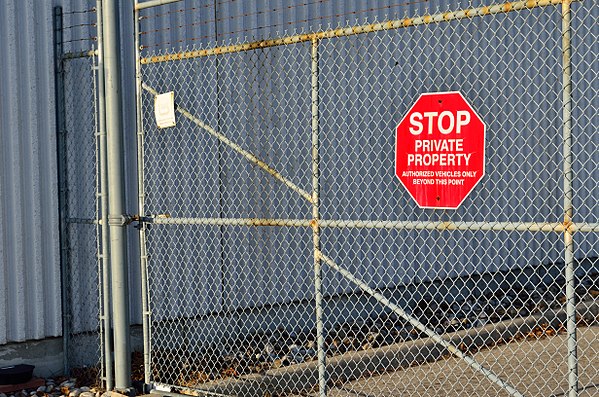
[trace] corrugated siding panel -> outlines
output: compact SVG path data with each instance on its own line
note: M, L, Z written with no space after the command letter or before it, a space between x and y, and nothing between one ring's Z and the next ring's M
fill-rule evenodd
M65 29L64 33L65 51L87 51L97 42L87 39L95 36L95 14L89 11L95 7L95 0L38 1L34 0L7 0L0 8L0 143L0 302L0 344L62 335L61 292L59 254L58 201L56 146L52 6L59 5L63 7ZM126 104L134 104L132 27L131 4L122 9L124 68L123 79L127 81L127 88L123 93ZM140 323L139 263L137 257L136 232L133 228L130 234L132 322ZM128 193L128 212L135 213L137 204L135 171L127 175ZM135 133L127 135L127 169L135 170ZM73 277L69 288L77 295L79 291L88 298L86 279ZM134 131L135 119L132 106L125 114L125 131ZM97 313L98 298L91 296L86 303L90 313ZM74 324L85 323L90 330L98 327L95 319L77 319ZM80 197L74 201L94 200L93 197ZM95 248L93 238L89 243Z
M0 343L60 335L61 330L57 195L55 149L52 35L52 3L32 0L7 0L0 10L0 168ZM142 36L142 44L150 47L148 52L210 45L216 40L223 43L264 38L362 22L422 14L437 9L438 4L447 9L486 5L488 1L433 2L415 1L407 5L389 1L311 1L297 2L253 0L207 2L187 1L144 11L142 15L164 14L142 22L142 30L159 31ZM136 213L135 134L132 35L131 2L124 2L121 18L122 30L123 68L125 115L128 211ZM577 189L583 196L575 196L575 203L592 222L597 220L597 169L586 169L592 163L583 159L595 155L597 134L592 133L593 115L582 117L574 108L574 116L580 116L581 135L575 142L582 155L575 164L581 175ZM575 67L575 91L580 109L588 109L596 96L596 71ZM252 260L269 256L268 247L260 252L245 252L248 246L269 240L268 232L240 230L231 231L242 236L247 245L236 246L229 256L237 262L251 254ZM140 322L139 275L136 248L136 231L132 229L130 235L132 320ZM259 275L252 275L253 279L233 279L226 281L235 291L228 301L245 305L250 297L243 289L253 283L259 283ZM89 10L95 6L94 0L66 0L53 2L64 7L64 12ZM579 32L597 28L595 17L572 20ZM297 262L309 258L290 240L287 256ZM260 208L260 212L291 216L298 208ZM358 238L369 241L367 236L354 236L346 242L338 235L340 245L331 249L345 251ZM596 254L597 244L593 238L584 239L581 250ZM586 51L578 62L594 65L596 51ZM249 54L223 58L222 70L230 61L232 67ZM68 34L87 38L95 28L88 26ZM89 15L72 14L72 22L90 23ZM71 50L86 50L94 42L77 42ZM577 42L574 37L575 49L596 46L595 42ZM493 103L480 105L481 111L492 113ZM312 288L308 285L297 289L298 294L308 293ZM254 171L242 168L239 176L249 177ZM277 274L293 274L294 269L277 269ZM250 268L243 272L235 272L237 278L252 272ZM500 247L493 247L499 257L506 253ZM331 211L347 211L348 207L331 207ZM234 79L221 71L220 79ZM193 12L171 12L195 7ZM526 241L520 240L516 243L522 250ZM257 185L263 177L253 175ZM281 203L282 196L272 191ZM351 197L330 198L342 201ZM280 159L290 153L278 153ZM252 215L245 212L228 215ZM305 277L302 269L297 279ZM576 63L579 55L575 52L573 58ZM298 93L286 92L290 98ZM72 285L76 291L84 286ZM275 50L275 55L286 50ZM306 182L298 178L303 187ZM418 262L426 259L418 256Z
M61 335L60 275L59 268L58 225L53 79L52 10L48 2L9 0L0 9L0 132L0 198L0 343Z
M560 221L563 213L561 124L561 16L557 6L500 15L322 41L320 51L322 214L327 219L433 219L429 212L417 208L393 174L393 133L395 124L422 91L461 90L487 122L487 176L452 219L483 221ZM309 148L309 85L309 43L192 60L144 66L144 81L160 91L174 90L178 102L242 146L268 161L303 189L310 190L310 160L302 157L302 149ZM288 34L492 4L493 1L411 2L325 1L295 2L252 0L240 2L217 1L197 2L187 1L143 11L142 40L147 55L209 47L215 45L277 37ZM562 260L562 235L540 233L470 232L457 235L433 232L389 232L329 229L322 232L323 249L375 286L476 273ZM219 175L202 175L203 182L187 179L195 164L187 160L191 138L180 138L195 128L183 120L172 134L154 139L152 127L148 127L146 152L160 168L149 170L147 212L169 212L174 216L215 216L209 202L181 206L180 194L194 191L193 186L223 186L221 212L227 217L309 217L309 208L259 170L247 164L238 154L224 148L221 161L227 179L219 182ZM209 261L231 271L216 276L212 285L224 284L224 290L213 287L208 302L228 302L237 308L287 299L300 299L311 293L310 278L294 277L298 264L310 261L303 245L289 244L275 228L238 228L227 228L223 238L226 255ZM189 227L173 227L150 231L150 245L155 268L178 261L203 270L202 262L189 253ZM167 296L170 291L196 287L176 276L178 269L159 270L149 276L160 281L153 299L167 317L186 313L189 308L179 305L186 297ZM590 221L597 219L596 192L593 163L577 161L575 172L584 178L583 197L575 198ZM326 284L340 292L351 288L335 274L327 271ZM588 243L577 246L577 257L596 256L596 247ZM574 19L574 29L590 29L594 18ZM218 238L209 236L197 250L214 253L209 243ZM294 127L283 140L277 136L285 122ZM208 138L199 146L216 152L216 143ZM278 294L292 278L296 282L291 293ZM166 181L186 181L181 188L160 186ZM161 250L169 240L179 243L166 255ZM582 92L581 104L593 99L593 90ZM220 86L220 104L209 91L216 85ZM596 139L591 126L587 124L581 134ZM219 309L215 307L194 307L194 314ZM357 247L377 247L373 255L353 248ZM190 294L206 293L203 285ZM164 151L164 146L185 150Z

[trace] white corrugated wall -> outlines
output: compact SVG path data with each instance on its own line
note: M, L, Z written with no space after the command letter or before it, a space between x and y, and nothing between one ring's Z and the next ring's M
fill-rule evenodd
M52 26L52 2L33 0L9 0L2 2L0 9L0 269L0 344L61 335L61 315L58 219L54 101Z

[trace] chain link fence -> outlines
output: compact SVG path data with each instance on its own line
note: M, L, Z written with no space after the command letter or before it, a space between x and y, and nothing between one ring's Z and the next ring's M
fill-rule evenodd
M83 382L101 382L104 370L103 349L104 327L102 321L104 313L103 290L101 220L101 189L99 152L101 135L99 115L98 62L96 26L97 22L95 9L63 12L62 7L56 7L54 11L55 41L58 66L57 75L57 114L59 142L60 201L63 275L62 292L66 296L63 300L63 333L66 370Z
M567 1L527 1L489 6L469 3L445 8L428 7L415 17L375 21L227 44L194 46L209 6L178 4L138 12L138 63L140 216L147 220L141 228L146 350L145 380L174 391L199 390L212 395L316 395L342 396L407 395L598 395L599 337L597 298L599 293L597 111L598 6L592 1L573 2L570 23ZM485 176L457 210L423 209L414 202L395 174L395 128L421 93L460 91L486 125ZM177 125L159 130L155 118L155 95L174 91ZM164 29L175 38L165 42L155 36ZM567 49L571 45L571 91Z

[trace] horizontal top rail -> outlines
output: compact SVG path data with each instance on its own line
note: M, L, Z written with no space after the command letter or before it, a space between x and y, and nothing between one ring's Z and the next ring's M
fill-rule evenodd
M479 16L483 16L561 4L563 2L572 0L525 0L467 9L459 11L433 14L378 23L341 28L312 33L295 35L274 39L251 42L242 44L223 46L200 50L179 52L162 55L141 58L141 64L149 64L181 60L254 50L264 48L293 44L337 37L344 37L380 31L391 30L413 26L423 25L465 19Z
M458 222L446 221L401 221L379 220L340 220L286 219L236 218L168 218L155 218L151 223L166 225L196 225L229 226L269 226L292 227L313 227L317 224L319 227L340 228L393 229L422 230L487 231L555 232L560 233L568 230L572 232L599 232L599 223L574 223L568 224L557 222L471 222L462 221Z

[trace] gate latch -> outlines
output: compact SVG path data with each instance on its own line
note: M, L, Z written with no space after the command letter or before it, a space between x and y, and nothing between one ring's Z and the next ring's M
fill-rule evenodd
M134 227L139 230L143 229L144 224L149 224L154 223L154 220L158 218L170 218L170 214L151 214L146 216L134 215L125 215L125 221L124 226L130 225L134 222L138 222Z

